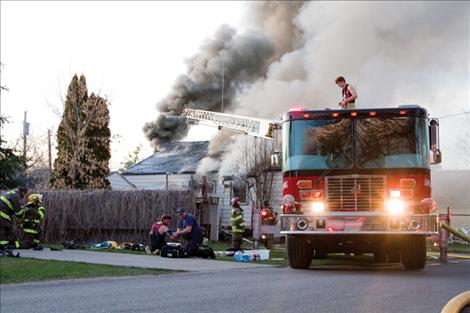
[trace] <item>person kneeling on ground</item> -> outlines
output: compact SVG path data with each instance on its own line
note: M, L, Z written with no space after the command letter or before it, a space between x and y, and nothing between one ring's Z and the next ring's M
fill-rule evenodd
M149 234L149 244L147 252L152 253L157 253L165 244L172 235L172 231L169 228L172 218L170 215L163 215L158 223L154 223Z
M179 218L178 227L177 231L173 235L174 238L182 237L188 241L188 244L186 248L186 252L188 256L194 256L196 253L198 248L202 241L202 230L197 221L195 217L191 214L186 212L186 208L178 208L177 213Z

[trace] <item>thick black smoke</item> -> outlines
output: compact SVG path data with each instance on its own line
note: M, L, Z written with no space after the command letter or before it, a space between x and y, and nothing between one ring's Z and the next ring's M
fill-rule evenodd
M181 139L186 135L188 128L180 116L185 108L191 108L216 111L221 111L222 87L222 61L224 70L224 109L230 109L238 91L265 76L269 65L279 57L294 47L299 34L292 22L303 2L261 2L251 4L246 18L248 26L253 28L248 31L241 33L226 25L220 27L211 38L207 39L202 45L198 53L188 60L187 73L177 78L169 94L156 105L160 113L155 121L147 123L144 127L144 133L156 148L162 142Z

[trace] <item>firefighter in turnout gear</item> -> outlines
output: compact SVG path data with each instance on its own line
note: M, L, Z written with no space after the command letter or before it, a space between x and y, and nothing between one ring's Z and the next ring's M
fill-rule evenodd
M237 251L240 250L244 232L245 228L243 210L240 206L240 201L237 197L232 199L231 203L232 205L231 215L232 233L232 248Z
M27 188L18 188L20 189L10 191L0 196L0 249L13 248L19 248L19 241L17 241L14 231L13 217L17 216L21 216L23 212L22 207L22 202L25 197L27 193Z
M42 194L32 194L28 196L27 204L23 210L21 227L23 232L23 236L20 244L20 248L24 249L35 248L40 248L39 245L40 240L39 240L41 232L40 222L45 216L45 210L42 204Z
M264 225L276 225L277 223L277 213L273 211L267 200L264 200L263 203L263 207L261 211L261 223Z

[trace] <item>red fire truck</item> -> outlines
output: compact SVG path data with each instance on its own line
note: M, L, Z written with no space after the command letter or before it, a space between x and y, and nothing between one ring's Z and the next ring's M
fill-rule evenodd
M282 159L283 187L283 213L280 217L281 234L286 236L289 263L292 268L309 268L312 258L324 258L329 253L373 253L377 262L400 262L408 269L424 268L426 261L426 237L438 234L436 204L431 198L430 164L440 163L438 120L429 118L426 109L412 105L386 109L324 110L292 109L284 115L282 122L197 110L187 109L184 114L187 119L197 123L269 139L276 139L278 130L282 129L282 149L272 156L273 164Z
M282 157L284 213L281 217L281 233L286 235L289 263L292 268L308 268L313 257L323 258L329 253L373 253L377 262L401 262L406 269L424 268L426 261L426 237L438 233L437 215L432 213L437 208L431 197L430 164L439 163L441 158L438 139L438 120L428 118L427 110L418 106L403 106L398 108L386 109L328 110L317 111L294 109L285 114L282 124Z

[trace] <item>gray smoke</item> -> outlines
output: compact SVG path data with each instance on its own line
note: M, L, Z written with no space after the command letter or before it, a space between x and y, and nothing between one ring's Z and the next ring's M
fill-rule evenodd
M297 15L301 2L275 2L271 3L253 3L246 18L248 29L244 32L238 32L229 26L223 25L215 32L214 36L206 40L201 46L199 52L187 61L187 73L178 77L168 95L156 105L160 113L155 121L147 123L144 127L144 133L156 148L160 143L183 138L187 133L187 127L180 116L185 108L190 108L217 111L221 111L222 75L222 61L224 66L224 110L232 108L237 93L265 75L269 65L278 57L294 47L294 43L299 34L292 23L292 18Z
M233 112L237 114L270 118L278 118L292 106L302 106L317 109L336 108L341 96L340 90L334 85L334 79L342 74L357 88L359 95L358 106L363 108L380 107L395 107L401 104L418 104L427 108L432 116L436 117L470 110L470 2L307 2L293 20L300 30L301 38L297 38L297 49L287 52L269 66L266 77L255 82L240 94ZM463 116L441 120L441 138L445 155L443 167L470 167L468 163L463 166L462 150L455 150L463 144L454 138L462 138L462 130L469 129ZM221 163L220 173L229 174L233 169L233 158L226 156ZM236 147L231 153L238 153Z
M220 110L220 51L227 51L226 63L228 68L226 77L230 82L226 92L227 111L231 113L268 118L279 118L285 111L294 106L302 106L317 109L328 107L336 108L341 95L334 83L335 77L342 75L357 88L359 95L358 106L363 108L380 107L395 107L401 104L419 104L427 108L434 117L470 110L470 3L457 1L427 2L422 1L392 2L296 2L252 2L248 7L244 29L238 32L231 30L225 36L217 35L202 46L199 54L192 58L188 65L188 73L176 81L175 87L159 106L164 117L147 127L148 138L156 142L181 138L186 134L186 126L178 123L169 128L164 122L171 117L178 116L185 107ZM231 135L218 134L211 145L211 157L200 164L200 171L219 167L222 174L230 174L240 142ZM441 138L445 147L459 147L456 138L461 138L461 130L469 129L463 117L441 120ZM247 62L241 61L247 56L261 60L256 69L245 76ZM456 150L445 150L444 164L461 162ZM254 35L257 40L244 40L248 44L241 46L233 43ZM229 43L240 48L234 54L228 53L234 49L225 45ZM248 45L267 47L261 55L259 47L250 49ZM233 61L229 55L243 55Z
M224 25L217 30L213 38L208 39L200 48L200 52L188 60L187 73L176 80L170 93L156 105L160 113L156 121L145 124L144 131L147 137L157 146L161 142L182 138L187 132L187 128L182 119L178 117L185 108L219 111L221 107L222 75L222 62L224 62L224 107L230 108L235 92L244 85L249 84L266 73L267 61L274 55L274 47L271 41L261 33L251 33L241 34L231 27Z

